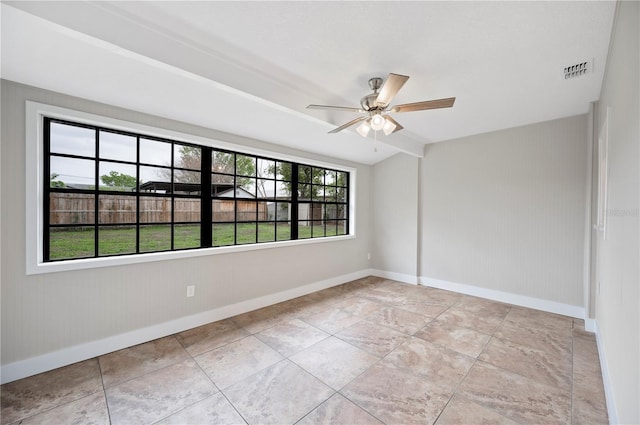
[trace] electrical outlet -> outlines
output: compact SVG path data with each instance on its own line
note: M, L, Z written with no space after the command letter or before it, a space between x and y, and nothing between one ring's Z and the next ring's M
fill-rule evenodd
M187 297L193 297L195 294L195 285L188 285L187 288Z
M371 253L368 253L367 255L367 259L370 260L371 260Z

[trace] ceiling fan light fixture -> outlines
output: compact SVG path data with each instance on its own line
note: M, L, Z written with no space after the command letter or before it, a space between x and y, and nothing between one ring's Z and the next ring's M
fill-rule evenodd
M376 114L371 117L371 122L370 126L374 131L378 131L383 129L387 121L383 116L379 114Z
M356 130L361 136L366 137L371 129L371 127L367 121L363 121L357 128Z
M389 119L385 119L385 123L382 129L385 135L390 135L396 129L397 125L390 120Z

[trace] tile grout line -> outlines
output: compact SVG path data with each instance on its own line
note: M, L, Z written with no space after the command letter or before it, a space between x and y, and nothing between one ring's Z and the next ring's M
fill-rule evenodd
M107 411L107 418L109 422L109 424L112 424L111 415L110 409L107 396L107 390L104 383L104 377L102 369L102 365L100 361L100 357L99 355L96 359L96 360L98 364L98 368L100 375L100 377L102 388L105 404Z
M364 407L359 405L356 401L350 399L347 395L342 392L346 387L359 378L372 368L374 366L381 363L384 357L380 357L376 356L378 360L351 380L348 383L344 385L338 390L336 392L352 403L371 415L372 416L384 423L381 419L376 416L371 412Z
M96 389L96 391L86 394L63 403L57 404L46 409L41 411L36 412L30 415L19 418L12 422L5 424L8 425L19 425L24 421L46 413L86 398L91 397L99 393L101 391ZM107 407L107 411L109 423L111 423L106 397L106 393L103 382L102 378L102 374L98 357L89 359L82 361L84 362L89 361L95 359L98 364L98 371L100 375L100 379L102 388L102 392L105 399L105 403ZM72 365L64 366L61 368L67 367Z
M497 330L500 327L511 310L511 306L502 319L499 325L495 329L486 342L476 357L472 357L473 359L473 363L465 375L456 386L453 391L452 395L448 401L439 413L437 418L434 420L434 425L440 417L444 412L449 404L458 393L459 388L467 378L476 364L480 361L479 358L494 337L494 335ZM501 416L511 420L493 409L488 407L484 405L479 404L479 405L492 411ZM464 395L460 394L460 397L464 397ZM475 401L469 401L475 404Z
M199 369L204 375L225 399L238 415L248 424L247 419L239 412L234 404L228 399L226 395L222 390L204 370L200 364L192 354L188 352L184 346L177 337L176 338L187 354L191 359L195 363ZM183 411L193 406L198 403L202 402L208 398L215 396L215 394L213 394L188 406L186 406L178 411L172 413L166 417L159 420L158 422L178 413ZM197 355L198 356L214 350L228 345L235 342L246 338L253 335L250 334L238 340L232 341L219 347L217 347Z
M286 358L289 362L302 370L324 385L331 389L332 393L325 399L313 407L306 413L301 417L292 424L296 424L302 420L307 416L313 412L319 407L330 399L338 392L332 387L296 363L290 359Z
M56 405L46 409L24 417L17 419L14 421L3 425L19 425L23 423L23 421L34 418L40 415L50 412L54 410L81 400L87 398L94 396L100 393L99 389L98 391L93 392L67 402ZM109 423L111 423L110 418L109 419Z

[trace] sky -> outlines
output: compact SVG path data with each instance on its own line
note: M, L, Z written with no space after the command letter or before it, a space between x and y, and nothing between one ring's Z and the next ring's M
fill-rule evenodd
M68 185L83 185L94 186L96 147L95 139L96 133L95 129L55 122L51 122L50 129L50 173L57 175L56 180L61 181ZM99 177L114 172L136 177L136 137L107 131L99 130ZM171 163L171 143L147 139L140 137L140 162L149 165L140 165L138 178L141 182L156 181L170 181L170 172L168 168ZM268 196L284 196L288 194L286 184L257 178L257 181L252 179L243 179L243 188L254 194L256 183L259 188L259 195ZM253 164L257 170L258 177L272 177L276 161L257 157L257 164ZM175 175L183 182L200 181L200 172L181 171ZM183 161L181 151L185 145L174 143L174 158L178 166L187 167ZM220 158L221 163L229 162L228 154L220 152L214 158L214 169L226 168L216 163ZM335 174L328 171L325 180L327 185L335 180ZM77 156L74 158L54 155L63 154ZM238 155L238 161L242 162L245 155ZM124 163L115 161L125 161L133 163ZM253 156L246 158L251 161Z

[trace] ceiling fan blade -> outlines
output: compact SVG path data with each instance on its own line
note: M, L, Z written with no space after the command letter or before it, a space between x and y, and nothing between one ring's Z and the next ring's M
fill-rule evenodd
M409 78L409 76L402 75L390 73L380 90L375 102L377 106L383 108L389 105L389 104Z
M336 128L333 130L329 131L329 134L340 132L340 131L358 123L367 119L369 117L365 116L364 117L360 117L353 120L341 126Z
M341 110L359 113L361 113L366 112L359 108L349 107L336 106L322 105L318 105L312 104L307 106L307 109L320 109L337 110Z
M456 97L446 98L434 100L405 104L393 106L389 111L390 112L398 113L399 112L408 112L424 110L444 108L452 107L455 101Z
M392 134L399 131L403 129L403 126L401 125L394 119L390 116L389 115L385 115L385 118L391 122L396 126L394 130L390 133Z

